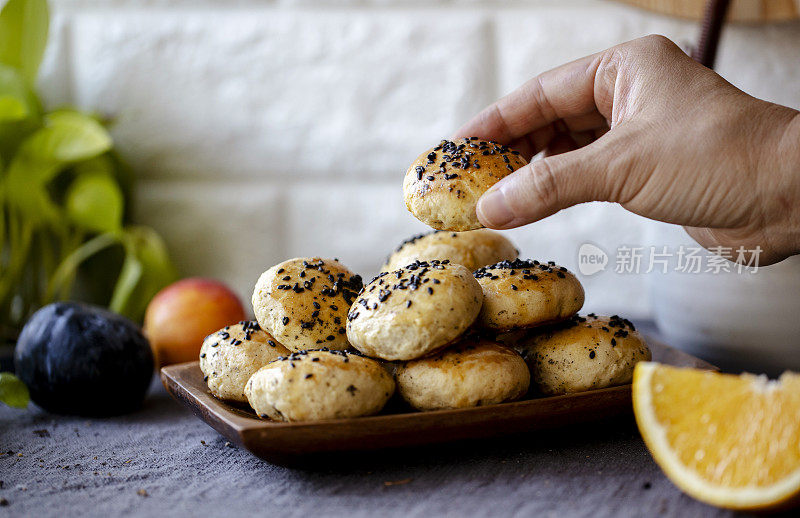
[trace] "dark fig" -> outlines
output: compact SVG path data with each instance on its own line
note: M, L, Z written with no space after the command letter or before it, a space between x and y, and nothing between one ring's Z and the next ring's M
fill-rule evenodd
M140 406L152 379L154 368L154 358L149 343L137 325L124 317L95 306L71 302L60 302L45 306L32 315L20 334L15 353L16 374L28 387L32 400L41 407L51 412L82 415L110 415L128 412Z

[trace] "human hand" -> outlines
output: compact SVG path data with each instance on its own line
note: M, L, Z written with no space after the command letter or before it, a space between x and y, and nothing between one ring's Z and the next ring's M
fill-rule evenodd
M545 155L498 182L480 200L476 211L484 226L505 230L534 222L569 206L588 201L615 201L631 212L653 219L683 225L691 236L704 247L762 248L759 264L770 264L800 252L800 112L753 98L726 82L722 77L692 60L671 41L659 35L634 40L541 74L481 112L457 131L455 137L472 136L498 141L522 152L529 159L540 151Z

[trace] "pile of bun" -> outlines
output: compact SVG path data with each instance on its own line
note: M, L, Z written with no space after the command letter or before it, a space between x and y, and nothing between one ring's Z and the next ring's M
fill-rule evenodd
M606 388L631 382L634 365L651 357L646 343L629 320L616 316L578 315L584 303L584 289L574 273L552 262L520 259L518 249L501 233L481 228L474 212L478 197L495 183L526 163L519 153L499 144L472 138L444 142L420 155L407 172L403 188L407 206L414 215L438 230L406 239L387 259L379 275L367 283L336 259L315 257L293 258L269 268L258 279L251 299L256 320L229 326L205 338L200 355L200 366L212 395L235 404L249 404L260 418L281 421L309 421L350 418L377 414L393 399L393 407L427 411L464 408Z

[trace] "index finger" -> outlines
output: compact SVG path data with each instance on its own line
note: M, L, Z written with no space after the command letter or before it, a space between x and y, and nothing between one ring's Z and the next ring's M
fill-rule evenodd
M453 137L473 136L508 144L536 131L545 129L558 120L565 120L570 130L582 131L598 125L600 121L605 122L607 117L600 113L611 109L605 106L599 109L596 100L596 87L600 86L607 91L608 85L597 85L596 77L605 52L601 52L558 67L533 78L511 93L486 108L459 129ZM535 146L537 152L544 146L540 144ZM597 92L606 97L605 92Z

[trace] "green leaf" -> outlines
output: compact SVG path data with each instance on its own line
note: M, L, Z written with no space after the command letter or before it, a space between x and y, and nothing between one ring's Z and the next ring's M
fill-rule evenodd
M72 167L77 175L91 173L104 174L112 177L116 174L115 169L115 165L108 153L106 153L77 163Z
M61 218L62 210L55 204L44 186L35 183L20 181L15 177L13 179L10 174L6 179L4 188L6 199L9 204L17 208L31 223L35 224L47 221L52 222L56 222Z
M123 207L123 195L117 183L113 177L102 172L89 171L77 176L67 191L65 202L66 212L71 221L88 230L96 232L112 232L121 230Z
M163 240L155 231L147 227L135 226L126 228L123 239L125 244L126 258L116 287L109 306L111 310L128 317L135 321L140 321L149 302L159 290L176 279L177 275Z
M109 150L112 145L111 137L103 127L93 118L71 110L63 110L47 115L45 121L46 125L25 140L9 165L6 180L9 197L18 207L29 215L41 208L34 205L50 205L43 202L50 197L41 192L52 178L64 167L73 162L90 159ZM48 216L53 214L50 209Z
M41 105L36 95L17 69L7 65L0 63L0 97L10 96L16 99L25 106L26 110L32 114L41 112Z
M24 383L12 373L3 371L0 375L0 401L11 407L20 408L26 408L30 398L28 389Z
M11 114L0 115L0 153L9 158L15 154L20 143L41 125L41 103L27 83L17 70L6 65L0 64L0 99L5 99L3 103L7 110L11 104L22 105L25 111L25 116L18 118L19 106L14 106ZM9 115L15 116L9 119Z
M45 127L23 145L26 152L45 158L62 162L74 162L88 159L99 155L111 149L113 143L111 137L104 127L93 117L74 110L58 110L45 116Z
M23 101L16 97L8 95L0 96L0 122L18 121L27 117L29 113Z
M46 47L49 25L49 14L46 0L9 0L0 12L0 62L19 69L30 84L34 83Z

